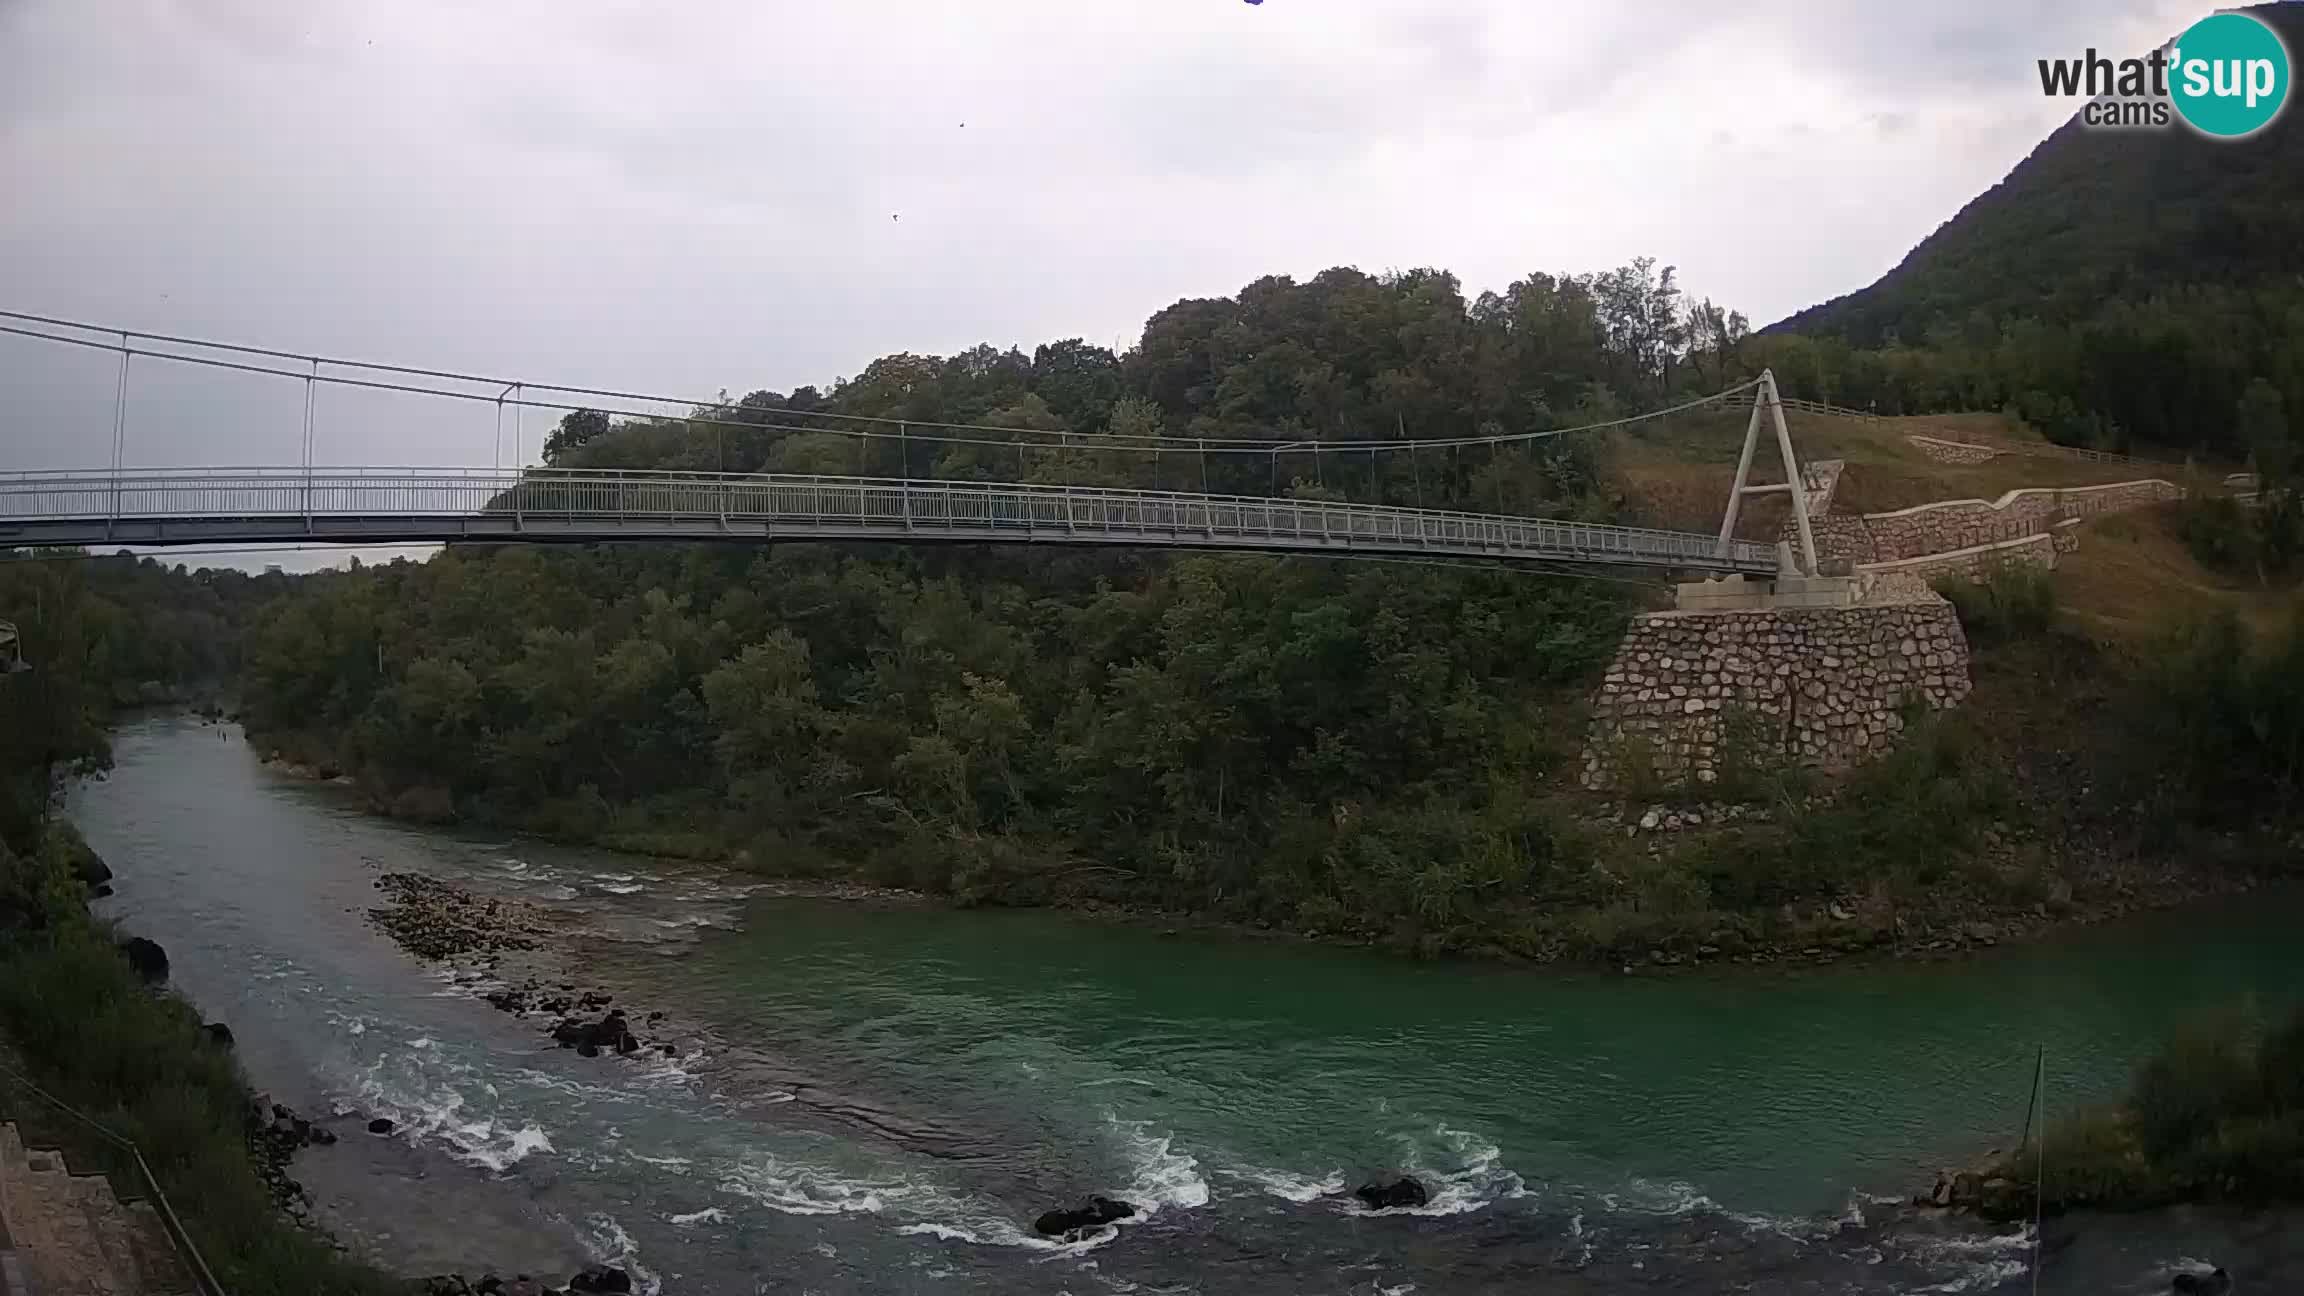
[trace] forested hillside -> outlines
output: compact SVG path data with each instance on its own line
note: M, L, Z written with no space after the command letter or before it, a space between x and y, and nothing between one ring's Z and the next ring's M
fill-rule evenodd
M259 737L358 773L391 807L665 850L740 851L773 871L853 875L999 903L1102 898L1319 929L1501 941L1547 896L1589 884L1552 818L1532 807L1581 734L1553 711L1612 649L1630 602L1619 584L1428 564L1103 552L798 548L455 549L431 562L320 576L265 623L249 651L248 721ZM547 449L555 463L1110 481L1343 495L1606 516L1616 511L1588 441L1376 467L1364 456L1198 457L1197 438L1417 437L1545 428L1722 381L1727 355L1689 348L1686 309L1668 276L1645 262L1607 276L1532 279L1470 302L1443 273L1260 280L1235 298L1184 302L1158 314L1126 358L1071 340L1022 351L888 356L832 390L753 394L681 421L570 414ZM813 431L826 413L1076 431L1075 445L949 445ZM1103 432L1170 438L1160 455L1097 449Z
M2241 460L2250 449L2234 430L2234 408L2254 379L2267 381L2291 410L2304 410L2304 124L2292 112L2255 137L2235 142L2207 139L2178 124L2164 130L2090 130L2073 119L2053 133L2002 181L1956 214L1877 283L1773 324L1757 342L1791 389L1812 397L1899 413L2014 406L2062 440L2119 447L2147 446ZM2304 49L2304 4L2284 3L2252 9L2281 29L2291 49Z
M239 674L241 634L263 604L287 590L291 578L275 574L253 577L235 570L189 570L147 558L59 552L0 558L0 619L16 624L27 672L0 676L0 847L31 852L66 777L105 768L110 758L104 731L114 707L190 700L229 688Z

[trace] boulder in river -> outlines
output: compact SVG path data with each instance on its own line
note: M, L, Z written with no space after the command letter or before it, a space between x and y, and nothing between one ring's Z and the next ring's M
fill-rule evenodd
M367 1124L367 1128L370 1133L378 1135L391 1135L396 1127L395 1122L388 1118L378 1117L370 1120Z
M2176 1274L2171 1282L2172 1291L2182 1296L2224 1296L2232 1290L2232 1280L2224 1268L2219 1266L2206 1274L2190 1271Z
M93 890L111 882L114 875L100 855L74 832L63 833L64 848L69 864L76 879Z
M1363 1185L1355 1191L1355 1196L1371 1210L1425 1206L1429 1200L1429 1191L1419 1180L1408 1176L1402 1176L1389 1181L1377 1180Z
M1058 1236L1081 1230L1104 1226L1135 1215L1138 1211L1131 1204L1099 1195L1090 1197L1082 1207L1070 1210L1052 1210L1041 1215L1035 1222L1035 1230L1044 1235Z
M565 1019L553 1027L552 1036L562 1047L575 1047L582 1056L591 1057L603 1052L627 1054L637 1051L640 1045L629 1029L628 1023L621 1011L612 1010L597 1022L586 1023L574 1018Z
M623 1269L607 1265L595 1264L588 1266L570 1280L566 1290L570 1293L630 1293L633 1289L632 1279Z
M169 961L164 950L158 943L143 937L135 937L121 943L119 948L137 974L148 983L164 982L169 976Z
M235 1042L233 1034L226 1024L220 1022L206 1023L202 1029L208 1041L218 1046L228 1048L233 1046Z

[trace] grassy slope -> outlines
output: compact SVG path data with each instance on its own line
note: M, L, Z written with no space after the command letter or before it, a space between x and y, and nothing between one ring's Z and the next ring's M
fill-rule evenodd
M2258 634L2276 628L2293 602L2293 593L2239 584L2202 566L2175 533L2175 509L2163 507L2094 520L2081 526L2079 548L2061 558L2054 578L2059 600L2077 629L2104 643L2141 643L2169 632L2181 623L2228 609Z
M1864 420L1794 412L1786 419L1800 460L1842 459L1848 465L1835 496L1835 511L1878 512L1942 500L1973 498L1992 499L2018 488L2083 486L2162 476L2213 489L2221 472L2044 457L2004 455L1977 465L1952 465L1931 460L1907 439L1915 434L1953 440L2039 443L2037 430L1998 414L1967 414ZM1638 517L1649 524L1699 530L1715 529L1731 482L1747 416L1733 412L1707 412L1646 424L1613 435L1609 451ZM1773 539L1786 513L1781 499L1760 496L1748 505L1738 534L1750 539ZM1752 481L1764 484L1783 480L1773 444L1765 441L1755 459Z

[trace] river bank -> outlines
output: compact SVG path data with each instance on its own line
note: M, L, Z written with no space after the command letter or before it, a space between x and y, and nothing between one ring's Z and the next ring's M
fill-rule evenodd
M1114 1290L1191 1285L1206 1291L1646 1291L1655 1281L1878 1293L1994 1289L2029 1250L2022 1237L1893 1205L1945 1166L2013 1141L2039 1045L2058 1106L2116 1093L2130 1063L2200 1003L2294 984L2299 900L2279 890L2183 916L2148 915L1933 966L1884 961L1832 969L1741 967L1650 979L1399 959L1330 945L1074 920L1059 914L787 897L740 870L405 827L372 817L351 790L278 778L196 726L155 721L122 730L114 776L75 792L73 809L121 879L104 911L168 944L183 991L234 1026L242 1063L263 1089L326 1122L390 1116L396 1129L302 1152L296 1169L324 1226L401 1273L569 1272L605 1260L666 1291L742 1289L759 1281L863 1292ZM385 874L415 874L552 914L555 935L488 972L415 962L367 918ZM679 1052L585 1058L484 997L530 981L607 994ZM1101 1192L1150 1209L1089 1246L1048 1245L1030 1233L1036 1214ZM1438 1189L1428 1209L1368 1216L1346 1194L1355 1182L1404 1169ZM2184 1244L2176 1235L2117 1285L2041 1285L2045 1292L2160 1291Z
M2219 897L2240 896L2294 879L2293 854L2284 842L2259 842L2231 834L2198 834L2182 848L2139 849L2132 833L2095 825L2066 839L1996 821L1983 828L1971 857L1917 904L1876 887L1714 917L1710 923L1663 922L1646 939L1581 941L1564 934L1527 949L1488 944L1442 950L1411 940L1227 918L1196 910L1142 906L1091 894L1056 892L1044 907L1163 933L1194 929L1248 939L1307 941L1427 957L1441 955L1514 965L1654 976L1721 966L1825 965L1874 961L1940 962ZM772 885L777 895L978 908L954 897L816 874L797 877L779 873L777 859L719 839L708 827L685 833L535 833L532 825L462 821L444 788L382 786L327 757L312 757L305 738L301 759L270 743L256 744L268 767L287 777L351 789L372 814L422 827L511 832L559 846L609 851L639 860L673 858L727 865ZM1781 844L1775 820L1839 811L1833 795L1810 795L1780 804L1564 799L1559 811L1605 847L1596 869L1632 875L1677 858L1727 859L1730 870L1757 867ZM1587 925L1621 918L1593 909L1580 916ZM2040 861L2051 854L2058 860L2052 877Z

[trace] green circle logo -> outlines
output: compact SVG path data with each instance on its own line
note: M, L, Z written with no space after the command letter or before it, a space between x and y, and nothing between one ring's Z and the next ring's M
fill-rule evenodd
M2246 136L2266 126L2276 117L2288 96L2292 69L2288 53L2278 34L2260 20L2246 14L2229 12L2207 16L2186 30L2170 51L2169 94L2179 114L2194 128L2213 137L2232 138Z

